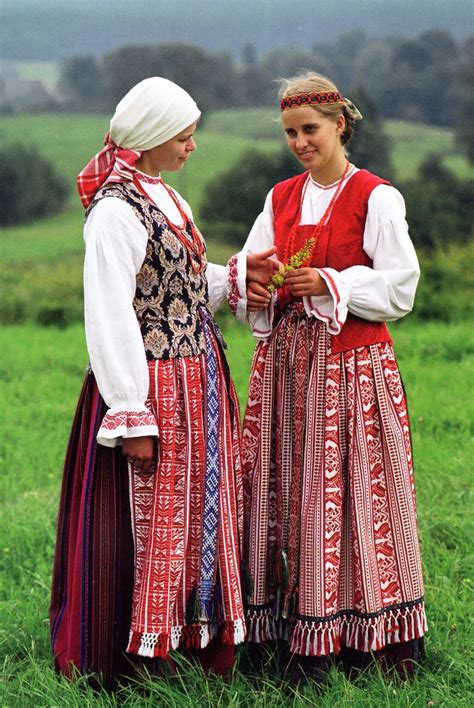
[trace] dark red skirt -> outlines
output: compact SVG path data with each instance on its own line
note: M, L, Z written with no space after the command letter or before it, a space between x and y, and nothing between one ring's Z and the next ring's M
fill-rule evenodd
M83 384L69 440L65 463L59 509L56 551L54 564L50 613L52 647L57 670L72 679L74 675L98 674L106 688L114 688L119 678L134 675L139 667L146 666L151 673L161 673L163 666L161 660L135 656L126 652L130 632L134 571L134 549L131 522L128 467L120 447L112 448L96 444L96 436L107 407L99 393L93 374L89 372ZM191 651L205 670L225 675L233 666L236 647L222 644L216 637L206 649Z
M134 552L130 518L127 463L120 449L96 445L96 437L106 407L99 393L92 374L88 374L83 385L71 433L65 462L58 521L58 532L53 577L50 615L52 646L57 669L70 677L75 673L99 672L107 684L116 674L130 674L133 658L125 654L129 631L134 570L133 565Z

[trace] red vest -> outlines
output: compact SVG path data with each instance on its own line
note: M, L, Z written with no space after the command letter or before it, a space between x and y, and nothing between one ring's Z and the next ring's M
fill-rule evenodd
M369 198L372 191L377 185L389 183L365 170L358 170L348 181L335 203L327 225L321 230L313 252L311 266L319 268L329 267L341 271L355 265L372 266L372 262L363 249L363 239ZM273 191L273 204L275 239L278 258L283 261L285 256L285 245L291 228L298 214L303 187L308 173L306 172L276 185ZM370 322L349 313L340 333L331 337L332 351L335 353L386 341L393 341L384 322ZM314 231L314 225L304 225L297 228L294 248L295 252L301 248ZM284 288L279 291L279 302L283 305L290 301L289 292Z

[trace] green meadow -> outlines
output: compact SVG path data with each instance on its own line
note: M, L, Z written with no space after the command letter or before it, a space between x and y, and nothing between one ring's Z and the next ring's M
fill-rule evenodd
M101 146L108 120L103 116L68 114L40 114L0 118L0 146L20 140L37 147L44 156L52 160L70 186L70 196L67 208L63 213L29 224L1 229L0 245L0 280L3 296L0 302L0 321L6 323L23 321L61 324L81 320L82 215L82 209L75 191L75 177L86 162ZM197 132L198 148L184 170L178 174L168 174L167 178L190 203L199 223L206 217L200 211L203 193L209 181L232 167L243 150L254 149L273 151L284 145L277 115L270 109L218 110L205 119L202 129ZM393 155L397 181L415 177L418 166L429 153L440 152L445 163L461 177L474 177L474 168L456 152L452 130L387 120L385 128L393 147ZM236 247L226 243L225 236L221 241L208 241L209 259L224 263Z
M20 139L36 146L55 162L71 185L71 200L65 213L27 225L3 229L0 235L2 298L0 304L0 319L4 324L0 354L1 405L0 544L0 705L9 708L36 706L166 706L181 707L248 706L406 706L468 706L473 704L473 560L472 469L474 346L472 323L419 322L413 317L391 326L402 374L407 388L413 433L419 524L424 566L429 632L426 639L427 660L413 681L406 683L370 670L352 682L333 669L328 686L319 695L311 685L298 688L290 685L270 667L259 681L244 675L237 666L232 681L204 677L197 668L183 660L176 675L155 680L146 675L112 695L91 689L84 678L70 684L53 672L48 629L49 590L62 463L68 434L87 361L81 319L82 210L74 193L74 175L100 146L107 122L103 116L43 115L0 118L0 144ZM169 178L197 212L209 179L229 168L249 146L275 151L281 143L278 126L269 110L216 112L208 117L197 136L199 148L182 173ZM385 125L394 145L394 161L399 179L412 176L427 153L442 151L446 163L460 175L473 176L473 169L455 153L451 132L391 121ZM228 356L241 403L245 402L253 342L248 332L224 312L219 318L228 344ZM234 249L225 243L209 243L210 259L223 263Z
M324 706L469 706L472 687L473 643L471 618L473 585L472 530L472 438L473 404L466 383L474 378L474 343L469 325L444 327L434 323L422 326L408 322L392 327L402 372L408 391L413 431L419 522L424 565L429 631L426 641L427 661L413 681L406 684L371 671L351 683L337 670L332 671L330 685L318 696L311 687L297 689L269 671L259 684L238 672L228 684L217 678L205 679L195 667L185 664L177 676L153 680L147 677L109 697L104 691L92 692L83 680L71 684L54 674L49 648L48 621L49 586L55 534L55 522L63 456L68 433L87 359L81 326L77 325L62 330L28 325L7 327L2 338L1 371L3 396L1 453L3 469L1 480L1 615L0 652L3 658L0 706L177 706ZM246 331L234 322L223 321L229 348L229 358L240 398L244 402L253 341Z

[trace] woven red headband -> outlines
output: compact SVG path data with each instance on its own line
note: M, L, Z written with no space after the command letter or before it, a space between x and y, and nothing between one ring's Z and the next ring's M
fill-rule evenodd
M281 99L280 106L281 111L302 106L312 106L333 104L340 103L345 103L344 97L339 92L331 91L326 92L302 93L288 96Z

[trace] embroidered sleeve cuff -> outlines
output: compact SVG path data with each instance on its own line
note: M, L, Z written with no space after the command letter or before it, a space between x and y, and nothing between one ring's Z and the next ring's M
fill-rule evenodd
M246 323L247 319L246 277L246 253L240 252L231 257L228 263L228 300L230 309L239 321Z
M124 407L115 406L108 410L102 421L97 437L97 442L108 447L114 447L121 444L123 438L147 436L158 436L158 427L156 419L152 412L146 408L141 407L131 410Z
M303 303L308 316L313 316L322 321L326 322L329 333L333 335L339 334L346 319L348 313L349 289L341 280L340 273L330 268L316 269L325 282L329 290L329 295L319 296L309 296L303 298Z

